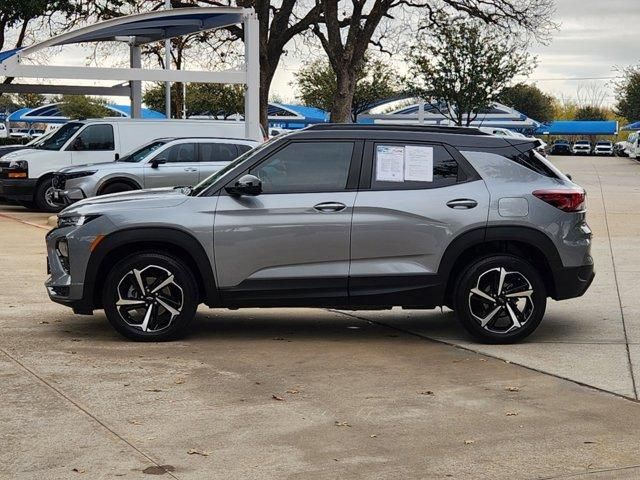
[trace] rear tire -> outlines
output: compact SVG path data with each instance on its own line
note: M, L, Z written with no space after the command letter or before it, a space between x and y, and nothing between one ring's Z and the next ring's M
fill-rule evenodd
M464 328L480 342L494 344L505 344L517 342L525 338L535 331L544 316L546 305L546 291L543 279L539 272L528 262L518 257L509 255L495 255L480 259L469 266L459 277L454 298L455 310Z
M100 191L99 195L103 195L115 193L120 193L122 192L135 190L137 189L128 184L123 182L115 182L108 184Z
M34 200L37 209L45 212L56 213L62 210L65 206L65 205L54 202L53 195L54 188L52 184L52 178L46 178L39 183L36 189Z
M107 275L103 290L103 307L110 324L123 336L136 341L164 341L174 339L183 334L194 317L199 301L198 288L193 273L183 261L167 254L158 252L142 252L128 256L116 264Z

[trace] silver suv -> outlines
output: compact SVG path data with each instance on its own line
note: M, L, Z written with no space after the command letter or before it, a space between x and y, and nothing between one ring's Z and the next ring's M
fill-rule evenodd
M64 204L70 204L82 199L107 194L141 189L174 186L193 186L222 168L239 156L259 144L255 141L238 139L218 138L161 138L152 141L114 162L83 165L64 168L55 173L52 180L54 199Z
M585 192L535 151L536 140L489 136L474 129L397 126L332 125L326 124L279 136L242 156L195 187L129 192L81 201L60 213L57 227L47 235L49 278L45 284L51 299L85 315L102 308L111 324L122 334L134 340L166 340L184 332L201 302L213 308L266 307L329 307L341 309L430 308L445 305L455 310L463 326L479 340L496 343L516 342L534 331L544 316L547 296L558 300L581 296L594 278L590 230L585 221Z

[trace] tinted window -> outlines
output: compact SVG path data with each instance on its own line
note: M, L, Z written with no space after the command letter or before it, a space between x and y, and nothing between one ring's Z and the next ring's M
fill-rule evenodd
M167 163L176 163L197 162L196 153L196 144L190 143L183 144L178 144L170 147L160 153L154 158L157 160L163 159L167 161Z
M150 143L127 155L123 157L118 161L123 162L128 162L132 163L139 162L145 158L151 153L165 144L167 142L160 140Z
M243 154L254 148L249 145L238 144L237 146L239 154Z
M82 123L69 122L58 129L49 137L39 144L37 148L48 150L60 150L67 142L83 125Z
M347 181L353 148L353 142L296 142L288 145L271 156L250 172L261 179L264 193L310 192L337 191L345 189Z
M374 156L372 178L372 189L399 190L422 189L440 187L455 184L458 180L458 164L451 156L444 147L437 145L382 144L375 144L374 149ZM394 181L387 181L387 174L381 170L386 169L384 155L389 155L389 148L394 149L390 160L393 161L394 154L402 166L391 167L397 169L402 177Z
M101 124L99 125L91 125L84 129L73 142L73 150L78 151L97 151L114 150L114 138L112 125L106 124Z
M218 143L200 143L200 162L230 162L238 156L236 145L232 144Z
M514 153L508 156L510 159L519 164L542 175L552 178L557 178L557 176L545 162L545 161L535 150L531 150L525 153Z

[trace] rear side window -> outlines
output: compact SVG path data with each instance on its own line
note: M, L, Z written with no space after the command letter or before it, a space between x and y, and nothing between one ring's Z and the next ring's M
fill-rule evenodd
M557 178L557 176L553 170L547 165L545 160L535 150L531 150L524 153L514 151L512 154L508 155L509 158L520 165L525 167L541 175L551 178Z
M190 143L184 143L171 146L157 156L156 160L164 159L169 163L181 163L196 162L196 144Z
M458 183L459 165L442 145L378 143L374 145L374 152L372 178L372 190L409 190L442 187Z
M236 145L224 143L200 143L200 162L230 162L238 156L238 151Z

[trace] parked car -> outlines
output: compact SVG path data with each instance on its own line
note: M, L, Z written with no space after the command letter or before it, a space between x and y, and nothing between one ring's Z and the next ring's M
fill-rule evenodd
M210 138L165 138L154 140L114 162L67 167L54 174L52 184L54 188L54 199L66 205L87 198L101 195L141 189L174 186L193 186L225 166L240 155L257 146L259 141Z
M452 307L465 328L483 342L512 343L532 334L544 316L547 297L559 300L581 296L594 278L590 231L585 218L585 191L536 152L536 141L487 135L471 128L383 125L323 124L278 137L248 152L191 189L154 189L86 199L66 208L58 217L58 225L46 238L50 276L45 283L50 299L85 315L102 308L117 331L134 340L153 341L172 339L186 329L200 303L216 308L265 307L327 307L347 309L430 308L445 305Z
M614 152L616 156L623 157L628 157L628 153L626 152L627 146L627 142L625 141L619 141L614 144Z
M640 131L637 131L630 134L626 142L625 152L629 158L635 159L640 158L640 147L639 143L640 135Z
M572 151L573 155L590 155L592 150L591 143L587 140L578 140L573 144Z
M20 144L8 145L0 146L0 158L12 152L33 148L37 148L38 145L46 140L54 132L50 132L33 139L26 144ZM0 174L2 170L0 167Z
M605 155L609 156L613 155L613 143L610 141L599 141L595 143L594 154L597 155Z
M105 119L68 122L35 148L23 150L6 155L0 162L1 173L0 178L0 195L19 202L28 207L50 212L58 212L61 207L53 198L52 178L55 171L71 165L112 162L121 156L156 138L174 135L234 138L245 138L245 122L235 121Z
M571 145L569 141L564 139L561 139L554 141L550 149L550 154L555 155L572 155L572 150Z
M9 136L9 132L5 124L4 123L0 123L0 138L6 138Z

